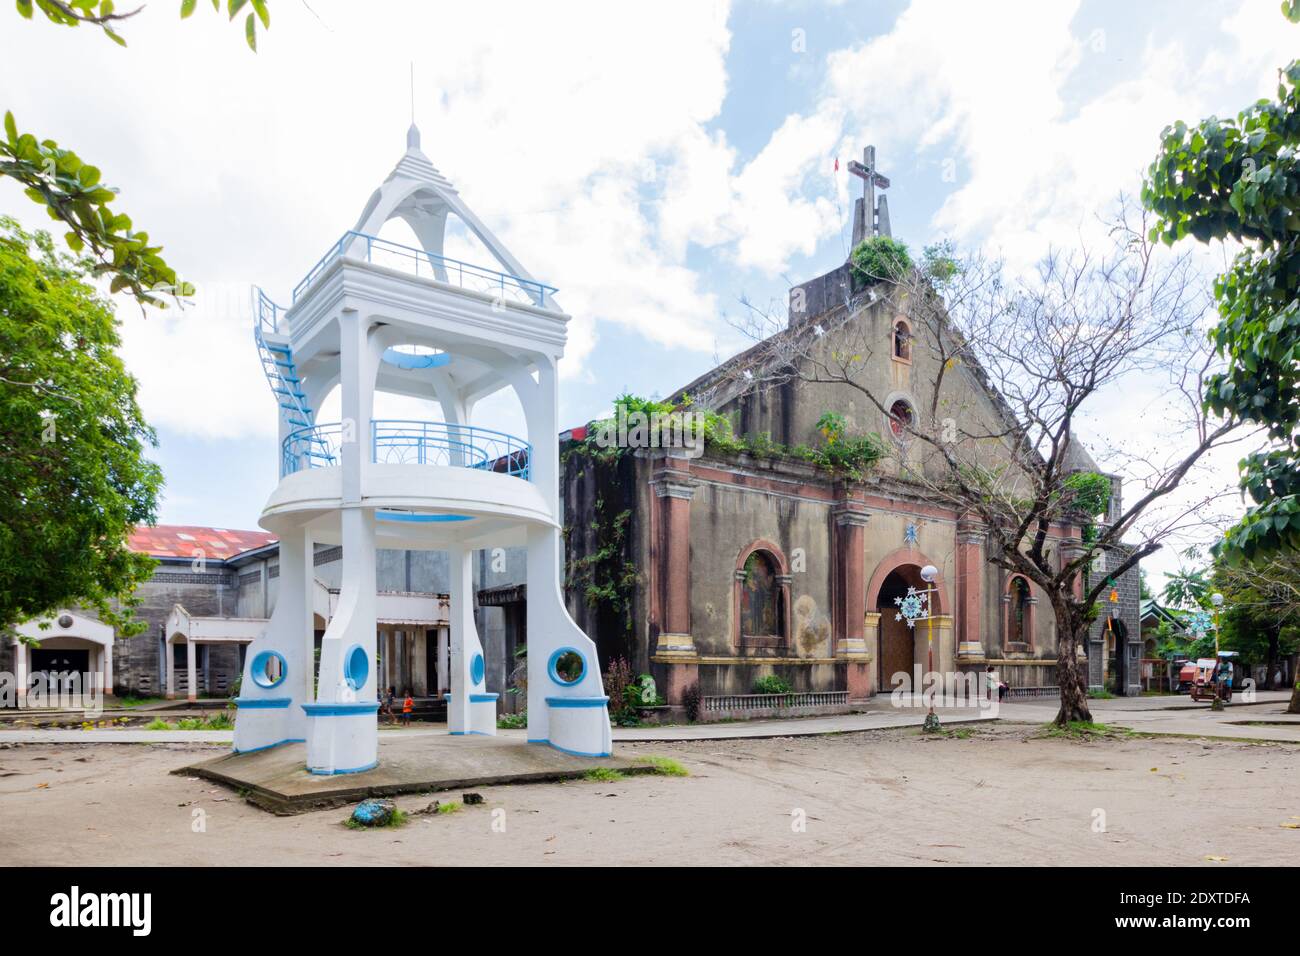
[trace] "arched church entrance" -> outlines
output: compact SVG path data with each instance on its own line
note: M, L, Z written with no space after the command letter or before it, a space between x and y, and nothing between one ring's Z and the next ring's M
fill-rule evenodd
M1110 678L1107 683L1112 685L1109 689L1118 696L1126 695L1128 682L1127 678L1128 652L1127 628L1123 621L1116 617L1108 617L1106 623L1106 641Z
M889 572L880 586L875 605L880 614L877 685L882 693L888 693L896 687L895 675L901 673L908 675L909 687L914 693L919 690L911 686L914 663L918 660L917 653L916 636L905 620L896 620L899 608L894 599L906 596L909 586L921 590L925 588L918 565L902 565Z

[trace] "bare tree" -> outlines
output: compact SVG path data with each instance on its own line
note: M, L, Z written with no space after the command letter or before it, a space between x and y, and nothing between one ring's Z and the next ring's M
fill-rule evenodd
M1028 276L1010 278L1001 262L980 257L958 262L947 249L927 250L924 261L889 274L854 278L835 308L786 327L785 317L747 303L745 316L733 324L758 344L737 359L730 378L760 390L784 382L830 383L854 391L888 418L900 438L894 453L898 477L987 528L989 561L1036 584L1049 599L1057 626L1057 669L1061 703L1056 723L1090 720L1086 679L1077 657L1108 581L1127 572L1173 537L1203 526L1228 489L1174 494L1212 448L1237 439L1236 423L1213 419L1202 409L1202 386L1215 361L1206 339L1208 287L1187 257L1170 258L1148 243L1146 224L1122 211L1104 247L1049 253ZM1093 406L1123 390L1149 386L1161 380L1170 435L1156 447L1129 453L1125 469L1128 502L1106 501L1106 481L1073 435ZM909 325L917 409L888 407L890 389L866 370L881 349L895 347L861 312L879 304ZM1089 574L1103 554L1108 557L1103 574ZM1067 526L1082 529L1077 540L1062 536Z

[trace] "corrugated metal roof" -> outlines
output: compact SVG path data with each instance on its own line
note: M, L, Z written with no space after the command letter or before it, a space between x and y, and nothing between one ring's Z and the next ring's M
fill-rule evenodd
M129 544L132 550L156 557L194 558L196 551L202 551L201 557L222 560L277 542L278 538L269 532L241 530L196 526L159 525L152 527L139 527L130 535Z

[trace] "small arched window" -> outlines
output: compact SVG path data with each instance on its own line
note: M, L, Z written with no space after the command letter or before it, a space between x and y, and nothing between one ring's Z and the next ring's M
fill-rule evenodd
M756 550L748 556L744 564L740 598L741 639L756 637L784 637L784 616L782 604L782 588L778 576L778 566L773 556L766 551Z
M1034 597L1030 592L1030 583L1019 576L1015 576L1009 585L1006 597L1006 644L1034 644Z
M907 429L914 424L914 413L910 404L904 399L898 399L890 406L890 413L889 428L894 437L900 440L905 437Z
M909 325L906 320L900 318L895 320L893 327L893 344L892 355L895 360L906 362L911 362L912 337Z

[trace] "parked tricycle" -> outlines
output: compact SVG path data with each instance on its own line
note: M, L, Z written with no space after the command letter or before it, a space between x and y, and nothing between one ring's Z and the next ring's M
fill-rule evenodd
M1213 701L1217 698L1229 703L1232 698L1233 670L1233 660L1237 652L1220 651L1217 658L1202 658L1195 661L1195 673L1190 693L1191 699L1195 701Z

